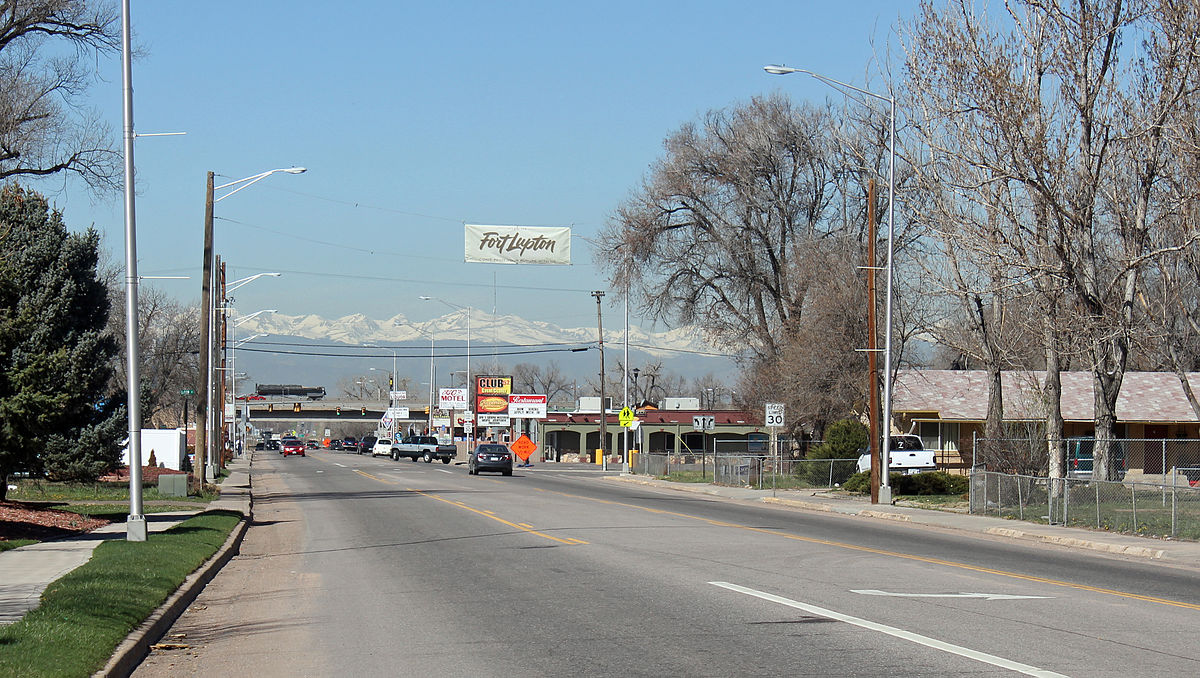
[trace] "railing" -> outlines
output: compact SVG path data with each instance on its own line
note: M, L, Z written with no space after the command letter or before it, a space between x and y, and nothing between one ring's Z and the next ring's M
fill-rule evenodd
M970 512L978 514L994 515L1033 522L1094 528L1134 534L1200 540L1200 487L1191 486L1189 479L1194 476L1200 479L1200 468L1172 468L1169 476L1173 483L1121 482L1071 478L1051 478L990 472L976 466L970 476Z
M647 453L635 455L633 473L693 482L712 482L716 484L757 489L784 489L831 488L839 485L856 472L857 459L829 459L793 460L761 455L695 454L658 454Z

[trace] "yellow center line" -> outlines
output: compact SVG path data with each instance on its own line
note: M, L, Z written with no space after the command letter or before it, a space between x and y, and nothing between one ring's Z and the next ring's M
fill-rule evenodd
M938 565L1032 582L1062 587L1193 610L1200 611L1200 604L1196 604L1058 580L1028 575L952 561L891 551L847 543L790 534L774 530L727 522L673 511L656 509L623 502L581 496L559 491L539 489L566 497L591 501L702 522L715 526L733 528L804 542L823 545Z
M496 516L493 512L474 508L460 502L443 498L418 489L409 487L405 489L425 497L456 506L522 531L567 545L585 545L589 542L571 538L561 538L541 532L524 524L512 522ZM393 481L387 480L356 469L355 472L361 475L386 484L399 484Z

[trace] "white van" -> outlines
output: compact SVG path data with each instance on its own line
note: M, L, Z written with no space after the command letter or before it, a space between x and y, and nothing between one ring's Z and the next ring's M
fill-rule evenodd
M920 437L915 435L897 435L890 438L889 470L893 472L912 474L937 470L933 451L924 449ZM871 454L868 450L860 456L857 463L857 471L862 472L869 471L871 467Z

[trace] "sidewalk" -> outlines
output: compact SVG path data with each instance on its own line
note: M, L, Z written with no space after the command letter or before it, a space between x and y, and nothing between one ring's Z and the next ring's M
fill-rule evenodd
M623 475L603 477L608 481L625 482L671 490L779 505L806 510L833 513L870 519L887 520L976 533L1011 539L1033 541L1074 548L1118 554L1200 569L1200 543L1128 535L1101 531L1024 522L994 517L902 506L870 504L869 496L833 495L820 490L782 490L774 493L769 489L761 490L705 484L672 482L643 476Z
M124 539L126 535L126 523L113 523L88 533L65 539L37 543L0 553L0 626L16 622L39 604L41 594L53 582L87 562L97 546L107 540ZM228 509L249 515L249 459L236 461L230 464L231 475L221 484L221 497L207 505L198 505L195 511L146 514L147 531L151 533L163 531L202 511L212 509Z

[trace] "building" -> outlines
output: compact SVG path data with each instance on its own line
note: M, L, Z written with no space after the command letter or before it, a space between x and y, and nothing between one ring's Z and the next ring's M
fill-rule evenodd
M751 447L762 446L764 450L767 430L763 425L761 415L739 410L661 410L646 408L637 411L638 427L630 432L630 449L652 453L699 454L703 452L744 453ZM576 455L600 448L599 412L550 412L539 422L540 446L548 459L561 460L564 454ZM616 413L608 413L606 419L607 449L610 455L620 455L624 442L624 435ZM695 416L714 416L714 430L710 433L693 430Z
M925 370L901 370L895 381L893 412L895 429L920 435L927 448L936 450L939 466L953 470L971 466L974 438L983 436L987 410L987 374L983 371ZM1130 476L1161 474L1173 467L1194 465L1200 448L1179 441L1200 439L1200 424L1188 401L1179 380L1174 373L1130 372L1125 375L1117 406L1116 438L1128 439L1125 451ZM1038 434L1037 424L1044 421L1046 409L1041 392L1044 371L1006 371L1002 375L1006 437L1020 438ZM1061 405L1065 438L1094 436L1094 405L1093 378L1091 372L1063 372ZM1200 393L1200 373L1187 375L1193 391Z

